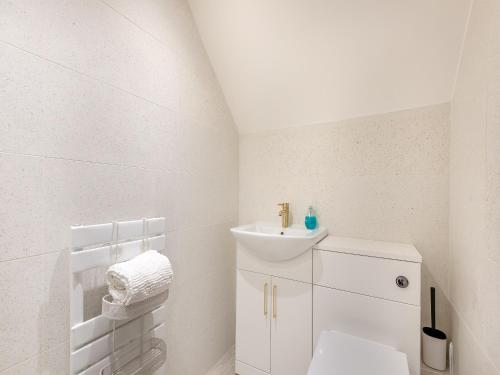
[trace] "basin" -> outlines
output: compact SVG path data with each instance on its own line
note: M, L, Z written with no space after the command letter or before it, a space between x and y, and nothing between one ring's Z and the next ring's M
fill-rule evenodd
M320 227L314 230L309 230L297 224L284 229L278 224L259 222L255 223L231 228L232 233L242 247L253 254L257 257L267 261L275 262L284 261L297 257L309 249L329 234L326 228Z

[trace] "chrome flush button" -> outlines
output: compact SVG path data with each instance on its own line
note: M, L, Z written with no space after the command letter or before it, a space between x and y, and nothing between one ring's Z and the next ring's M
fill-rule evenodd
M407 288L409 284L409 280L404 276L398 276L396 279L396 285L401 288Z

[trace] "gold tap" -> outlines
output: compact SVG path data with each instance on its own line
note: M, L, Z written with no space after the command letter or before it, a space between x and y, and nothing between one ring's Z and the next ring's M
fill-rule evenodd
M282 220L282 226L283 228L287 228L289 225L289 203L279 203L278 206L280 206L279 216L281 216Z

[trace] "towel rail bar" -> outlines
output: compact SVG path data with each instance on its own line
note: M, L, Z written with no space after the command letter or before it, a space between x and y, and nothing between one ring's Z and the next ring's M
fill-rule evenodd
M77 251L71 254L71 265L73 273L81 272L93 268L110 265L115 262L115 250L113 245L100 247ZM118 261L126 261L141 253L143 245L143 240L134 240L136 241L131 241L119 243L117 250ZM149 247L156 250L161 251L165 250L165 234L153 237L148 237Z

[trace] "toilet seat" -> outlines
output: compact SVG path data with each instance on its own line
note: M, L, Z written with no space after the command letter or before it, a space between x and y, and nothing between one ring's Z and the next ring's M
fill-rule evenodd
M320 336L315 352L308 371L307 375L409 375L408 364L406 354L400 352L389 346L336 331L323 331Z

